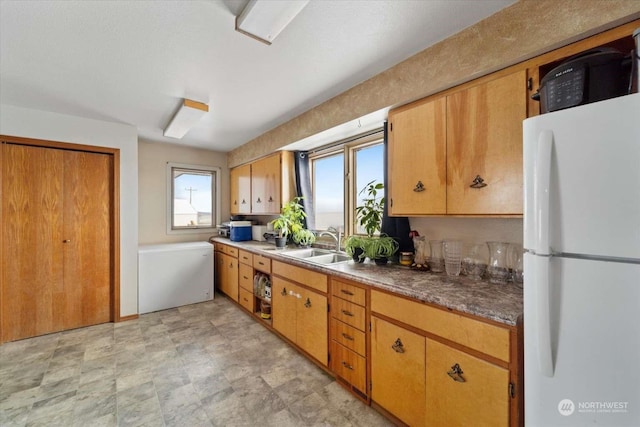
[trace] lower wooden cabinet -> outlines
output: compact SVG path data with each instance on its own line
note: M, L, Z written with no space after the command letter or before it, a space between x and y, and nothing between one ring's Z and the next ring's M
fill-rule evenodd
M238 275L238 259L221 252L216 252L216 267L217 285L218 289L234 301L238 302L238 290L239 286Z
M387 321L371 316L371 399L405 423L411 426L424 426L426 401L425 386L425 353L426 339L422 336Z
M303 350L320 362L323 366L328 366L328 344L327 297L317 292L308 289L275 275L272 279L272 311L273 327L279 332L297 345Z
M509 425L509 370L503 368L436 341L427 339L426 352L426 426L478 426L497 427Z
M331 347L331 366L333 371L357 390L364 394L366 390L366 358L358 354L354 351L332 340Z

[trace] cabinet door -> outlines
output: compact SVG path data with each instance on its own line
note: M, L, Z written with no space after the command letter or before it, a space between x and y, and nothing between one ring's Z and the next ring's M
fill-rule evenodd
M251 166L248 164L231 169L230 174L230 183L231 195L230 206L231 214L247 214L251 213Z
M325 366L328 364L328 319L327 298L317 293L303 288L299 288L299 292L301 297L297 302L297 328L296 341L298 346L311 355Z
M390 125L388 155L388 189L389 211L391 215L401 215L444 214L446 209L446 100L444 97L430 102L422 103L407 109L389 113L389 121Z
M225 254L219 254L222 260L220 267L219 284L219 289L233 300L238 302L238 264L237 259Z
M286 337L293 342L296 342L296 309L298 298L298 287L289 281L276 277L272 277L272 317L274 329Z
M372 316L371 347L371 381L372 385L371 398L402 421L411 426L425 426L425 338L396 325Z
M496 427L509 425L509 371L505 369L438 342L427 339L426 397L427 411L426 410L427 425L441 426L487 426ZM454 372L456 364L460 371L459 375Z
M251 209L252 213L257 214L276 214L280 213L281 203L281 170L280 153L258 160L251 165L251 194L252 198Z
M526 89L526 71L523 70L453 94L447 97L447 214L523 214L522 166L522 122L526 117L527 94ZM473 184L477 177L481 177L483 183Z

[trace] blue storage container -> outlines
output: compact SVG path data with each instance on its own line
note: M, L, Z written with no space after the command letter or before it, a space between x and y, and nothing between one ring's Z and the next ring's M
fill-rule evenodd
M230 241L245 241L252 240L252 225L250 221L230 221Z

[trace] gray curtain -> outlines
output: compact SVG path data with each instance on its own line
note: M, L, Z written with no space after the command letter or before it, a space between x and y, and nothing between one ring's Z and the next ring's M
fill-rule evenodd
M305 222L305 227L311 230L315 230L315 212L313 204L313 196L311 190L311 184L310 167L308 153L299 151L294 153L295 176L296 186L296 192L298 196L302 196L303 198L301 202L307 215Z

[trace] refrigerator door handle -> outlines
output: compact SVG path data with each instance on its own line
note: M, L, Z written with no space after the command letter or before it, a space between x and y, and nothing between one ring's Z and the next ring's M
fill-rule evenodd
M552 257L539 256L535 256L534 260L535 264L534 284L535 294L535 315L537 319L537 343L538 365L540 373L547 377L554 377L551 335L550 308L550 281L549 268Z
M549 216L551 168L551 159L553 144L553 132L549 130L544 130L538 135L537 148L535 156L533 191L534 198L535 226L537 232L535 238L535 253L546 255L551 254L549 243Z

